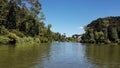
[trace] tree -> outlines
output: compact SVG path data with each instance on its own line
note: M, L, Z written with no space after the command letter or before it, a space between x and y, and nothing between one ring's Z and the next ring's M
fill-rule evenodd
M111 35L110 33L111 37L111 41L116 41L118 39L118 35L116 27L113 27L111 30Z
M90 39L94 40L94 29L89 29L89 33Z
M17 17L16 19L17 14L16 16L17 12L16 12L18 7L17 6L15 3L10 1L9 6L9 12L7 16L7 28L10 29L16 29L16 23Z
M104 42L105 43L115 42L117 39L117 42L120 38L120 28L119 30L120 26L120 22L119 24L120 20L120 16L116 16L118 17L113 17L99 18L98 19L93 21L84 28L85 30L85 32L82 36L82 40L86 42L90 42L88 41L91 40L94 36L95 41L102 43ZM91 30L92 29L94 30Z
M103 42L105 38L104 39L104 34L101 30L100 32L95 31L95 39L97 43L100 42L102 43Z
M103 30L105 37L106 41L108 38L108 32L109 20L107 19L103 19L103 23L102 24Z
M0 0L0 25L5 25L6 27L6 21L7 23L6 17L8 13L9 9L8 11L8 2L5 0Z

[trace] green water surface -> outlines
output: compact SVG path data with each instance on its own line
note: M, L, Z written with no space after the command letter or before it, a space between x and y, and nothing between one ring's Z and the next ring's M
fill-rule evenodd
M108 45L100 44L102 45L94 44L85 44L69 42L54 42L50 44L43 44L25 45L0 45L0 68L120 68L120 46L118 45Z

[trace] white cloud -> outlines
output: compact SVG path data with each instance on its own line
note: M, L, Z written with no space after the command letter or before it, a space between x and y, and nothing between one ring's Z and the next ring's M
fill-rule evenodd
M78 30L80 30L84 31L84 26L81 26L77 27Z
M80 26L79 29L84 29L84 27L82 26Z

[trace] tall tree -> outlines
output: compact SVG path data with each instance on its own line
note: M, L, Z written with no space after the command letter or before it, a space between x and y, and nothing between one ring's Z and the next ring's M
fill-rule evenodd
M118 35L116 27L112 27L111 30L110 34L111 38L112 41L116 41L118 39Z
M105 36L106 41L108 38L108 32L109 20L107 19L103 19L102 25L104 34Z

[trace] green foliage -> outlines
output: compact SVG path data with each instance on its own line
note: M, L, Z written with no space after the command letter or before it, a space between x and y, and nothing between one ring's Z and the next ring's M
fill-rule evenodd
M40 39L41 43L48 43L49 42L48 38L43 38L41 37Z
M90 39L94 40L94 29L90 29L88 30L90 38Z
M4 27L6 26L0 26L0 34L5 35L6 35L10 32Z
M34 41L37 43L41 43L41 40L38 38L34 38Z
M0 44L8 44L10 40L9 38L4 36L0 36Z
M99 35L97 31L96 30L94 36L95 34L95 40L98 40L99 39Z
M18 38L19 41L17 41L17 44L32 44L37 43L41 43L41 41L39 37L24 37L22 38Z
M109 20L107 19L102 19L102 26L103 28L107 28L109 25Z
M119 40L120 38L120 22L119 24L120 20L120 17L119 16L117 17L113 17L99 18L98 19L93 21L84 28L86 32L84 32L86 33L82 35L82 42L87 43L91 43L92 40L97 43L108 43L115 42L119 42L118 38Z
M99 39L97 40L104 40L105 38L104 39L104 34L101 30L100 32L98 32Z
M21 32L17 30L11 30L11 32L17 35L17 36L23 38L21 37L25 37L24 33Z
M112 29L111 27L110 37L111 41L116 41L118 38L118 34L116 28L117 27L113 27Z
M0 3L1 10L0 11L0 15L3 15L1 16L0 17L0 25L2 25L9 30L10 30L11 33L11 30L17 30L23 32L23 34L26 34L32 36L39 35L40 31L40 27L39 29L40 26L45 27L42 25L40 25L41 19L40 21L38 15L41 15L42 13L42 16L39 17L43 17L43 14L41 11L41 5L39 1L37 0L12 0L6 1L8 0L2 0ZM22 36L22 33L18 32L20 33L17 35ZM25 6L29 4L29 7ZM0 30L2 33L1 29Z
M104 41L105 44L110 44L111 42L111 41L107 39L107 40Z
M16 34L12 33L9 33L8 36L10 39L16 39L17 41L17 37L18 38Z
M41 10L41 6L42 6L40 2L38 1L40 0L0 0L0 35L5 36L6 41L8 37L9 41L9 43L14 43L12 44L19 43L28 43L26 42L32 43L36 42L38 43L42 43L40 42L45 43L55 41L66 41L69 39L67 39L65 34L61 35L63 34L52 32L51 29L52 25L50 24L49 23L47 27L46 27L44 22L42 21L45 20L45 17L42 11ZM29 7L27 6L28 4L29 6ZM2 38L4 38L3 36Z
M9 40L10 39L9 43L12 44L16 44L17 42L18 40L19 42L17 35L13 33L9 33L8 36Z

